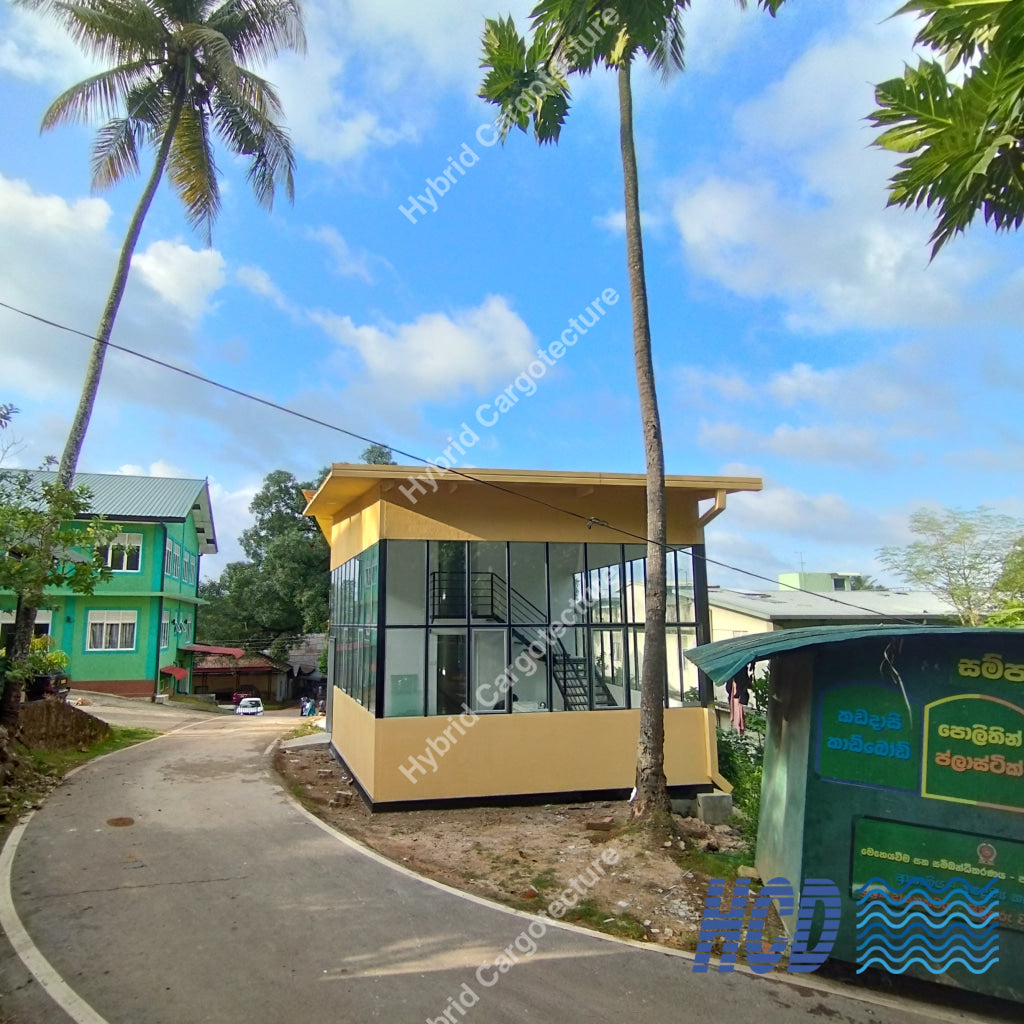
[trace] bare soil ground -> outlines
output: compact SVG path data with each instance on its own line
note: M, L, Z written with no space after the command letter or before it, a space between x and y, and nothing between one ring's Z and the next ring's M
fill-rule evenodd
M277 751L276 768L294 794L321 819L387 857L423 875L520 909L540 911L548 907L575 879L585 895L563 919L614 934L682 949L694 949L710 876L733 878L739 865L748 862L738 830L730 825L709 826L694 818L674 815L668 831L656 835L630 824L628 803L608 802L496 808L492 807L370 813L341 764L321 747ZM619 858L593 886L578 882L603 852L613 849ZM765 937L781 932L777 917Z

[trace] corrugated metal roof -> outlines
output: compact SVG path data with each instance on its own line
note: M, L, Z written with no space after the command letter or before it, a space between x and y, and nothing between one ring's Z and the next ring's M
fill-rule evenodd
M711 587L707 593L711 606L738 612L771 622L816 619L877 621L881 619L956 620L956 609L947 601L930 593L889 591L817 592L804 590L738 591Z
M184 521L192 511L199 536L201 554L216 553L217 548L207 480L113 474L78 473L74 477L74 486L87 486L92 494L89 514L104 516L115 521ZM38 481L55 482L57 473L49 471L27 471L30 477Z
M773 632L747 635L700 646L685 652L686 658L702 670L716 683L723 683L751 662L765 659L779 652L850 640L934 634L950 636L968 634L974 636L1021 636L1021 630L958 626L934 626L895 624L840 625L787 629Z

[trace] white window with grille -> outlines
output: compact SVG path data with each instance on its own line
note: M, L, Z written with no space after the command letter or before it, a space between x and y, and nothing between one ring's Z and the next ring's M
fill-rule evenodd
M141 561L141 549L143 537L141 533L119 533L110 545L99 549L102 560L113 572L139 572Z
M138 613L134 611L118 611L103 610L88 612L87 627L87 642L86 649L90 651L111 650L131 651L135 649L137 620Z

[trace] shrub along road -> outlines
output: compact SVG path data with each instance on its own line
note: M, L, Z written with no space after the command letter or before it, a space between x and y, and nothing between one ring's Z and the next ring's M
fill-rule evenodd
M31 939L62 979L98 1016L80 1012L78 1019L115 1024L250 1023L254 1021L444 1021L475 1020L488 1023L560 1021L617 1024L625 1019L773 1024L840 1015L847 1024L888 1024L967 1017L927 1007L873 1005L841 995L745 975L693 975L689 960L562 929L460 897L401 872L337 839L295 805L270 772L266 749L285 724L280 718L245 719L200 715L186 728L88 765L54 793L21 834L10 877L14 908ZM54 1008L33 1021L11 1004L19 1024L69 1020Z

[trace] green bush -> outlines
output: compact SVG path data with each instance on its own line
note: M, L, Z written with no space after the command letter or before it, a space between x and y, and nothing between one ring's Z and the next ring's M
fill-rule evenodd
M752 854L755 849L760 805L763 758L763 751L760 745L749 743L732 730L718 729L717 734L719 771L733 786L733 805L743 816L741 832Z

